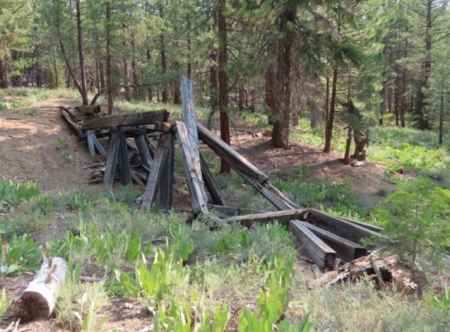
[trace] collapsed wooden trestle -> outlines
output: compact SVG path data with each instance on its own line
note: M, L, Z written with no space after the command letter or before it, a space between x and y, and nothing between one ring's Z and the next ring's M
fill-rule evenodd
M131 115L103 117L92 116L82 121L66 109L61 109L62 114L75 130L80 138L86 138L91 154L107 152L98 139L107 132L110 137L106 165L104 169L103 182L108 191L112 189L114 180L119 177L121 184L130 184L133 180L145 189L142 199L143 206L149 210L155 203L159 193L159 205L162 210L172 209L173 201L175 139L183 162L191 199L192 211L195 215L209 213L211 209L229 217L222 219L214 217L220 226L238 222L250 227L254 222L264 223L276 221L287 224L297 239L300 246L305 249L320 268L334 268L337 258L345 262L367 255L369 249L362 244L362 239L370 237L382 237L380 228L329 214L313 209L303 209L290 200L270 183L268 176L197 121L194 107L192 83L188 78L182 78L183 109L183 121L168 122L169 113L165 110ZM198 139L204 143L272 204L279 211L239 216L240 212L246 212L245 208L235 208L227 205L199 149ZM139 170L130 164L133 154L140 157ZM152 137L157 139L156 148L148 141Z

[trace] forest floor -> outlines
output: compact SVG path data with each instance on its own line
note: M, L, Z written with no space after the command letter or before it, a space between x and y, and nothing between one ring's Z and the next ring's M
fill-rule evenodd
M74 107L78 103L72 100L61 98L53 98L34 104L33 109L39 109L39 114L29 116L28 108L22 108L11 111L0 112L0 179L10 179L14 182L37 181L42 191L61 191L68 192L79 189L88 189L96 191L103 191L103 185L87 185L88 171L85 166L94 162L98 157L90 157L85 143L78 142L61 116L58 107ZM312 170L311 177L318 179L330 179L337 182L344 182L357 193L364 196L370 206L382 198L376 193L381 189L391 192L396 188L386 180L384 174L386 170L384 166L368 161L361 167L344 166L340 159L342 154L334 151L330 154L323 154L320 148L300 142L293 142L290 149L272 149L269 137L251 134L252 129L250 125L247 130L235 132L232 138L232 146L273 179L286 179L290 176L296 176L301 165L307 166ZM108 322L102 327L102 331L118 327L125 331L138 331L149 324L144 306L135 300L127 301L117 298L110 298L111 304L103 309L101 314L109 316ZM23 274L17 277L8 277L0 281L0 286L5 288L9 298L23 290L24 284L32 279L32 274ZM22 331L67 331L55 318L51 320L27 324ZM37 240L43 242L55 233L61 234L64 229L44 230L45 236L37 234ZM65 148L58 148L58 139L66 139L68 144ZM55 214L54 218L65 218Z

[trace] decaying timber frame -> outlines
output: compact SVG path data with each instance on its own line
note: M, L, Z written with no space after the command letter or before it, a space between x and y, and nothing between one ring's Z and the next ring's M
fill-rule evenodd
M142 198L143 207L149 209L155 204L159 191L159 205L162 210L171 210L173 202L175 139L181 156L190 193L192 211L194 215L209 214L220 228L237 222L251 228L254 223L276 222L286 224L297 239L299 244L320 268L333 269L337 259L346 262L365 256L370 250L362 244L362 239L372 237L382 238L381 228L333 215L313 209L304 209L293 202L271 184L268 177L248 160L197 121L195 112L192 82L184 77L181 82L183 101L183 121L167 122L169 114L165 111L149 112L133 115L91 118L81 122L66 112L62 114L72 126L83 135L95 137L98 130L108 130L111 137L107 154L107 159L103 181L107 189L111 190L118 173L122 184L129 184L133 180L146 189ZM228 207L206 163L199 150L199 139L224 161L273 205L278 212L266 211L256 214L238 215L249 210L244 208ZM130 167L130 148L140 155L144 176ZM93 139L89 145L90 151L102 153L102 146ZM156 151L149 146L148 135L158 136ZM209 211L215 211L229 216L221 219ZM213 206L208 201L207 191ZM129 138L134 138L134 143L130 142Z

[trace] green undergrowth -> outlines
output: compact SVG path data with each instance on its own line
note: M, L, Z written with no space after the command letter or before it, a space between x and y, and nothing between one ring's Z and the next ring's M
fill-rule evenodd
M11 87L1 92L0 97L0 111L12 110L28 106L33 106L39 102L53 97L57 97L75 99L79 98L76 90L65 89L63 88L51 90L52 89L36 88ZM32 109L27 110L27 114L32 115L38 115L39 111L40 110L31 108Z
M346 180L346 183L339 183L331 179L321 180L310 180L311 170L307 167L303 166L298 169L298 174L295 176L290 176L286 181L278 180L273 182L274 185L302 207L311 208L319 208L337 214L347 216L355 216L359 218L364 218L367 214L370 206L365 206L360 197L354 191L350 189L351 183L350 179Z
M112 318L103 314L112 296L139 301L148 314L145 319L154 324L154 331L348 331L390 331L390 325L401 331L433 331L432 326L448 326L447 304L445 295L439 296L427 289L422 299L412 297L400 299L397 292L379 293L371 279L350 286L312 287L310 271L297 264L297 254L293 237L283 224L255 225L250 229L237 225L216 229L213 221L204 216L188 224L186 215L173 213L162 214L135 209L132 203L138 193L131 187L122 187L113 193L75 191L67 192L42 193L14 205L15 211L2 221L4 243L7 247L2 256L2 276L38 269L41 258L60 256L70 262L67 280L62 288L56 315L65 327L74 330L94 331ZM44 229L52 234L44 243L35 243L30 235L13 235L38 232ZM81 282L80 275L101 278L101 283ZM7 306L9 299L0 299L0 306ZM415 316L407 320L407 312L415 312ZM300 169L299 174L307 175L307 169ZM338 191L341 196L346 191Z

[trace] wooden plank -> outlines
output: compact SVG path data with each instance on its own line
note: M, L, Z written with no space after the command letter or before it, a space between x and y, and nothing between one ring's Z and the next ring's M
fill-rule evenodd
M105 185L107 190L112 190L117 163L118 159L119 141L119 132L113 132L111 137L110 144L108 149L107 162L104 175L104 179L103 181Z
M133 126L137 125L154 124L158 121L163 122L168 121L169 114L165 109L160 111L156 111L134 114L130 114L118 116L112 116L97 118L90 119L83 121L81 128L83 130L88 130L105 128L110 127Z
M199 123L197 123L198 130L199 134L199 138L206 144L218 155L223 159L235 170L240 174L244 174L248 177L256 180L261 183L263 183L268 180L268 176L262 172L252 164L245 158L234 150L228 145L224 142L218 137L212 133L205 127Z
M173 205L173 198L174 176L174 157L175 153L174 140L174 135L172 131L165 135L169 137L168 154L166 160L163 171L160 186L160 208L163 210L170 210Z
M248 214L253 214L257 213L260 214L270 212L272 211L260 210L256 211L253 209L241 207L228 206L224 205L225 206L209 204L208 206L209 210L214 210L221 215L231 217L243 215Z
M107 154L105 149L97 137L95 133L93 133L92 137L92 141L96 149L100 155L105 155Z
M153 158L151 157L149 145L146 135L141 135L134 138L137 148L140 154L143 165L149 170L153 161Z
M194 97L192 81L186 77L183 76L181 80L182 100L183 116L183 120L188 132L189 141L190 141L193 152L194 160L196 162L200 162L200 153L198 147L198 139L197 118L194 103Z
M316 235L321 239L327 243L332 249L336 251L338 257L346 261L350 261L367 255L367 248L353 242L347 240L332 233L327 231L308 223L299 221L303 225L312 231Z
M311 230L297 220L292 220L289 224L289 228L294 234L302 245L304 245L311 257L319 268L323 269L328 268L333 269L335 264L336 252L311 231Z
M373 225L368 224L363 222L357 221L347 218L340 216L334 216L337 218L354 224L360 226L364 228L366 228L375 232L380 233L383 231L383 228ZM328 214L329 215L333 216L334 215ZM325 213L324 211L323 213Z
M280 211L294 209L299 209L300 207L288 199L278 190L269 183L270 182L261 183L257 180L250 177L245 174L239 171L241 170L235 169L238 174L242 177L249 183Z
M208 166L202 155L200 154L201 171L202 173L204 182L207 189L214 204L219 205L226 205L225 200L220 192L220 191Z
M130 164L128 148L125 134L123 132L119 132L119 157L118 155L119 163L119 167L121 183L123 185L128 185L132 183L131 172L131 168Z
M131 170L131 175L132 179L136 182L141 189L145 190L146 186L139 176L136 172L137 171Z
M300 219L304 213L308 211L307 209L293 209L295 210L290 210L271 212L264 213L258 214L252 214L241 216L237 216L223 219L223 222L228 223L239 222L247 226L251 226L253 222L268 223L276 221L280 223L288 223L294 219Z
M361 240L365 238L375 237L380 238L386 238L386 237L376 232L341 219L336 217L314 209L309 209L309 212L314 219L314 224L319 227L333 233L350 241L355 242L361 244Z
M146 189L143 196L143 206L150 209L156 198L157 192L164 168L165 162L167 158L169 147L171 140L169 135L162 135L159 140L157 146L155 155L148 179Z
M87 139L88 149L90 153L91 156L95 156L96 153L94 144L93 139L94 134L93 133L92 131L88 131L87 134Z
M195 165L193 162L193 154L188 136L187 130L183 122L176 121L176 136L180 152L181 153L191 195L192 205L194 214L203 213L208 213L207 202L207 198L201 180L201 170L195 167Z

